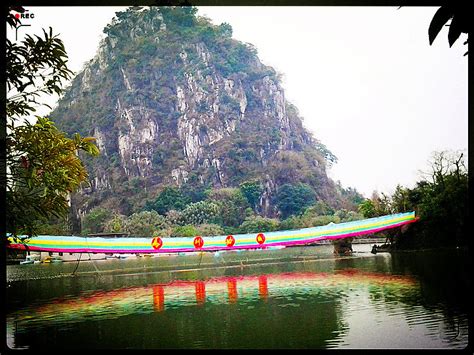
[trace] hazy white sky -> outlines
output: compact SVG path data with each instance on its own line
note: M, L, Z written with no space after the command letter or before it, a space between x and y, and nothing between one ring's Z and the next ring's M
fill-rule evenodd
M442 30L432 46L429 45L427 30L437 7L287 7L222 7L199 7L198 15L208 16L216 25L227 21L233 28L233 37L238 40L251 43L257 48L261 61L283 74L283 86L287 99L298 107L306 128L338 157L338 163L329 170L329 175L345 187L352 186L369 198L373 190L391 194L397 183L410 188L420 178L419 170L425 170L432 151L464 149L467 155L468 138L468 58L463 56L467 49L463 44L466 38L464 33L450 49L447 39L448 26ZM24 22L32 25L18 29L19 40L25 33L40 34L42 28L52 27L64 42L69 56L70 68L76 72L95 55L104 28L118 11L126 9L118 7L25 7L36 17ZM9 34L9 38L15 38L14 32ZM54 106L55 98L48 101ZM47 110L38 113L47 114Z

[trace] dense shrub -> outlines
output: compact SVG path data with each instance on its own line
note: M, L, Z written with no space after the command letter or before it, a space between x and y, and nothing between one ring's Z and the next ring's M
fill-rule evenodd
M246 218L239 228L242 233L252 233L278 230L279 225L279 221L277 219L267 218L259 216L251 216Z

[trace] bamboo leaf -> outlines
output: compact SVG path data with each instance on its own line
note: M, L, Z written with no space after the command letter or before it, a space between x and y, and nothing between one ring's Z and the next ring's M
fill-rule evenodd
M447 6L441 6L434 15L429 27L428 31L429 37L429 42L431 46L440 31L448 20L454 16L452 9Z
M448 41L451 48L453 44L459 37L462 31L462 27L461 22L458 16L454 16L451 22L451 23L448 34Z

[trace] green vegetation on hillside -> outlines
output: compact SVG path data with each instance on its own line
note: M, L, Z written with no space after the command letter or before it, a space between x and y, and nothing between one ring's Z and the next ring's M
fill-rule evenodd
M247 216L244 212L248 207L255 213L270 218L284 218L299 213L316 201L324 201L334 209L355 209L357 203L350 194L343 195L345 190L328 178L326 169L338 160L331 151L304 128L297 108L285 100L280 77L274 69L261 63L253 46L233 38L231 25L224 23L216 26L207 18L199 16L195 7L132 7L117 13L114 19L104 30L106 36L97 54L74 79L50 117L65 131L97 136L102 153L96 160L80 155L87 167L92 186L72 196L74 233L79 233L83 213L98 207L126 216L143 211L155 211L164 216L170 210L182 212L187 205L208 199L218 205L222 212L217 223L226 228L238 228ZM300 197L306 200L293 202L283 197L285 190L294 186L307 186L310 195ZM237 189L241 195L218 196L211 191L224 189ZM232 208L221 202L228 197L237 204Z
M324 201L314 201L314 191L311 199L303 198L302 193L312 192L308 186L300 184L287 184L277 197L281 195L282 200L275 203L282 208L279 212L280 218L272 218L264 217L251 207L258 195L255 191L260 190L253 181L236 188L208 189L200 201L192 202L186 199L185 189L167 188L163 189L156 199L147 201L143 210L126 216L100 207L94 208L85 215L82 224L82 235L107 232L112 233L125 232L132 236L142 236L149 237L156 235L173 237L203 235L222 235L226 233L248 233L262 231L271 231L302 228L362 219L363 215L355 212L356 204L353 205L353 210L335 210L327 205ZM71 232L67 224L63 223L60 230L61 224L55 219L54 223L58 228L54 229L52 224L42 224L42 231L45 235L54 230L56 234L67 235ZM249 194L249 186L253 187L253 194ZM185 204L180 204L184 201L189 201ZM295 192L294 197L289 194Z

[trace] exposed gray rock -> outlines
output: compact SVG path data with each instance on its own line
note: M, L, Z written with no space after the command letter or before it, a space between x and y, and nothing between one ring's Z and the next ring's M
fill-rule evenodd
M176 32L171 33L174 24L156 8L130 11L119 20L114 19L106 31L107 35L101 42L96 55L77 76L51 116L64 131L72 130L71 116L84 121L82 133L95 136L102 155L99 160L87 162L92 187L82 189L80 195L85 198L76 197L78 215L107 200L96 192L111 192L107 196L115 196L118 190L126 199L143 201L149 197L148 191L157 192L166 184L181 186L191 181L216 187L236 186L247 179L259 179L264 186L259 205L261 214L273 216L276 212L271 200L282 180L271 168L281 151L291 150L302 154L302 159L313 160L315 179L306 181L318 189L322 187L311 181L328 182L323 164L302 152L314 150L314 139L302 126L301 119L295 111L290 109L279 80L273 69L262 64L250 46L229 38L209 42L204 38L187 37L179 38ZM131 191L126 188L131 180L140 182L141 188ZM233 56L232 61L224 56ZM210 24L209 29L216 31Z

